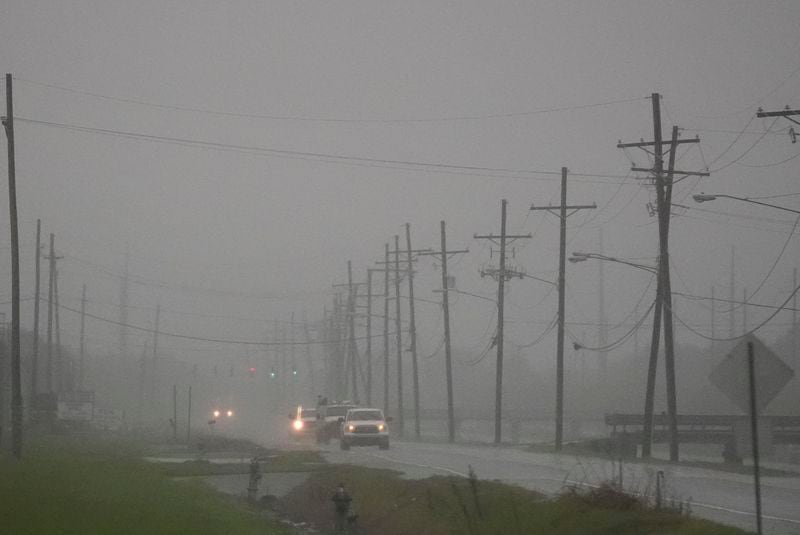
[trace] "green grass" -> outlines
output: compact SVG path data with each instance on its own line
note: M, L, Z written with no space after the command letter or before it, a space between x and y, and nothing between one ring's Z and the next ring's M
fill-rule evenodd
M341 481L352 497L363 533L388 535L413 534L448 535L452 534L485 535L550 534L554 535L579 534L638 535L644 534L705 535L732 535L745 533L737 529L686 517L673 512L649 510L636 500L610 492L581 492L566 494L555 500L546 499L536 492L492 481L475 481L475 488L467 479L451 477L434 477L423 480L407 480L390 471L338 465L313 474L306 483L294 490L279 502L282 511L295 520L309 521L324 530L333 524L333 506L331 500L336 484Z
M118 441L60 439L29 443L22 461L15 461L7 457L0 458L0 522L2 533L25 534L226 534L284 534L289 532L265 519L235 500L216 493L199 482L172 481L156 467L137 459L144 446Z

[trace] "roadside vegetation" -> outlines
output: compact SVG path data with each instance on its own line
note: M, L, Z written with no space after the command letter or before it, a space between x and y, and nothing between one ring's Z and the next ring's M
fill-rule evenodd
M332 498L336 485L341 482L351 496L358 528L354 533L390 535L411 534L449 535L456 534L478 535L579 534L617 534L732 535L746 533L738 529L688 517L677 510L656 510L638 498L619 491L611 484L593 488L571 488L553 500L533 491L492 481L483 481L476 478L434 477L423 480L403 480L396 472L344 465L336 465L315 473L305 483L277 502L279 511L293 520L309 522L325 533L334 523Z
M16 461L7 456L0 457L0 532L12 534L174 534L288 534L287 529L244 505L241 501L218 494L198 481L176 481L169 478L160 467L140 460L148 446L121 440L51 437L28 440L23 460Z

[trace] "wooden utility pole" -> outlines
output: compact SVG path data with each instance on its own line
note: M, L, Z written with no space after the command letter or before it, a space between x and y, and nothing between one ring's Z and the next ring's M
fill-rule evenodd
M711 331L710 350L713 357L715 350L716 327L715 324L716 306L715 289L713 284L711 287L711 296L710 319L710 333Z
M797 307L797 293L796 290L793 296L792 307L792 348L795 370L800 363L800 359L798 357L798 338ZM797 270L796 266L793 270L793 283L792 288L795 289L798 287L797 278Z
M352 266L351 261L347 261L348 277L348 307L347 311L348 329L348 351L347 355L348 365L350 369L352 385L353 401L357 401L359 397L357 377L357 351L355 335L356 290L352 278Z
M187 420L187 429L186 440L187 444L191 441L191 422L192 400L192 387L193 386L189 385L188 390L188 397Z
M389 366L390 362L389 351L389 263L389 244L385 243L384 270L384 305L383 338L384 346L383 350L384 364L384 413L388 415L390 407L390 379Z
M48 393L53 393L53 328L54 310L53 306L55 273L56 267L56 259L54 245L54 234L50 233L50 238L49 271L48 296L48 313L47 336L47 345L46 378L46 389Z
M56 356L55 365L57 381L56 382L56 388L59 393L63 392L68 389L65 386L67 373L69 367L64 363L64 356L62 352L62 348L60 334L60 315L59 311L60 305L59 301L58 280L58 270L56 269L54 276L54 311Z
M33 331L31 371L30 394L30 407L33 408L33 401L38 391L38 376L39 332L40 310L40 283L41 261L41 220L37 218L36 233L35 272L34 318Z
M150 396L151 400L151 404L154 408L154 411L157 411L159 406L158 393L158 367L157 365L159 357L158 348L160 321L160 303L156 307L153 337L152 369L151 384L151 391Z
M372 407L372 381L373 377L372 368L372 274L373 270L367 267L367 279L366 330L366 349L365 356L367 364L366 398L368 406Z
M395 285L395 304L396 310L395 320L397 351L397 375L398 397L397 401L398 405L398 432L400 437L404 436L404 414L403 391L402 354L403 353L401 331L401 311L400 272L400 264L399 235L394 235L395 247L394 251L395 275L394 281Z
M658 354L659 334L662 315L664 332L668 417L670 432L670 460L677 463L679 456L679 447L677 431L677 406L675 380L675 365L669 251L669 229L673 178L676 174L684 176L709 176L708 172L677 171L674 167L678 144L699 143L699 138L687 139L678 139L678 128L673 126L671 142L664 142L662 138L660 95L654 92L651 97L654 137L653 142L617 143L618 148L636 147L640 148L653 147L654 167L650 169L634 167L630 169L635 172L645 172L651 175L656 188L659 241L656 300L654 307L653 331L647 382L643 431L642 453L643 459L651 456L655 380ZM669 163L666 177L664 170L664 147L669 143Z
M497 278L498 284L498 318L497 329L493 344L497 347L496 370L495 428L494 443L500 444L502 436L502 382L503 378L504 300L504 291L506 279L519 274L511 270L506 270L506 247L508 240L513 240L521 238L531 238L531 234L514 236L506 234L506 223L507 199L502 199L501 204L501 232L500 236L492 235L474 235L474 239L487 239L493 242L499 238L500 252L499 269L485 272L481 272L481 276L488 274Z
M119 328L120 327L119 335L120 339L120 360L123 364L123 370L127 360L127 343L128 309L128 291L129 269L129 246L126 242L125 260L123 276L120 284Z
M440 237L441 247L440 251L433 251L429 253L421 253L419 254L439 255L441 264L442 274L442 301L444 332L445 358L445 365L447 400L448 436L448 440L451 444L455 442L455 431L454 398L452 376L451 345L450 317L449 304L449 292L450 286L448 278L447 261L450 255L466 253L469 250L448 251L446 244L446 234L445 221L440 221Z
M413 387L414 391L414 404L415 422L414 426L415 436L418 440L421 436L420 427L420 403L419 376L417 356L416 328L415 323L415 305L414 294L411 238L410 235L410 223L405 224L407 248L407 272L409 288L409 299L410 321L409 326L410 348L412 359Z
M173 433L173 441L177 443L178 440L177 435L178 420L177 419L177 385L173 384L173 417L171 422Z
M732 339L735 335L735 308L734 304L736 299L735 290L735 246L731 245L730 265L729 288L729 297L731 305L729 308L729 322L728 326L729 330L728 337Z
M20 350L20 285L19 262L19 243L15 167L14 124L12 79L12 74L6 73L6 95L7 113L3 121L7 137L10 232L12 264L12 311L11 334L11 373L12 453L17 459L21 458L23 441L22 432L23 409L22 398Z
M309 373L309 391L310 399L314 399L314 397L317 393L316 390L314 366L312 356L311 340L306 313L304 310L303 315L303 323L306 352L307 365Z
M558 286L558 304L557 353L556 357L557 371L555 431L555 450L560 452L563 442L564 388L564 347L565 325L565 276L566 254L566 223L568 216L582 209L596 209L596 204L586 205L567 205L567 177L568 171L566 167L562 167L561 194L561 206L553 206L539 207L531 206L530 210L545 210L555 215L557 209L560 222L560 244Z
M86 304L86 287L85 283L82 287L81 310L80 333L80 344L79 365L77 387L78 391L82 391L84 386L85 344L85 326Z

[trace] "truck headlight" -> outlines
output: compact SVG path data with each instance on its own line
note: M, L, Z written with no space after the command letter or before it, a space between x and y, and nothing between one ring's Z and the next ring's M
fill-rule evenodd
M378 427L378 431L384 431L385 429L385 425L383 424L379 424Z
M355 426L351 424L352 425L348 425L347 430L351 432L355 431Z
M218 410L214 410L213 412L213 416L216 418L218 418L220 415L220 411Z
M300 431L303 427L303 421L301 420L296 420L293 422L293 426L295 430Z
M230 417L232 417L234 415L234 411L232 410L228 410L227 412L227 416Z

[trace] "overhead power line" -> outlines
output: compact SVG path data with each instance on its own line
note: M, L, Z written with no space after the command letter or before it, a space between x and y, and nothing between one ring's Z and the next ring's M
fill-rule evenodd
M92 134L116 136L132 139L221 151L227 151L290 159L355 166L363 166L416 171L486 177L494 179L511 179L532 180L537 175L554 177L546 180L554 180L560 175L558 171L504 168L391 159L375 158L304 151L291 150L213 142L119 130L99 128L18 117L19 122ZM628 175L591 173L570 173L571 177L592 178L626 179ZM592 182L606 184L617 184L619 182L582 180L586 182ZM505 176L493 176L500 172Z
M89 313L84 313L86 317L115 325L122 326L135 330L174 338L206 342L215 343L237 345L272 347L276 346L309 345L318 345L330 343L340 343L339 339L304 341L287 341L275 342L232 339L214 338L195 336L168 332L121 322ZM58 307L77 314L81 314L81 311L58 303ZM367 338L363 336L353 338L356 340L363 340ZM371 337L373 338L382 337L382 333Z
M15 77L16 80L29 84L75 94L116 102L177 111L238 118L306 122L337 123L429 123L511 118L567 111L574 111L640 101L645 97L622 99L586 104L546 108L517 112L464 115L458 115L434 117L376 118L330 117L272 114L264 114L249 112L237 112L196 107L173 105L138 99L113 96L66 87L22 78Z

